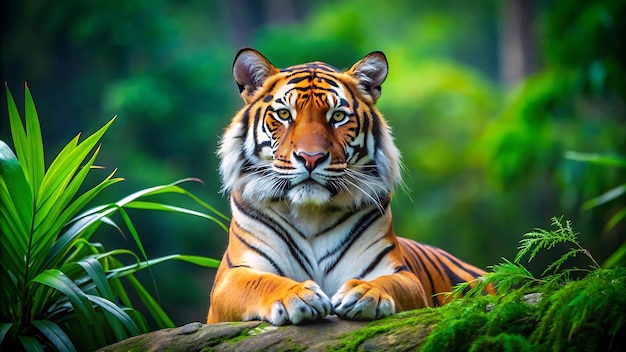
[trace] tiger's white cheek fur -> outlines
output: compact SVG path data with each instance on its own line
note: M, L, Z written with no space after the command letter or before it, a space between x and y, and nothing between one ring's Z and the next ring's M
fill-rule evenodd
M220 165L220 172L223 182L223 191L228 194L234 187L238 179L238 175L243 165L243 161L239 156L241 145L241 137L243 126L243 124L239 123L229 127L222 138L220 147L218 154L221 160Z

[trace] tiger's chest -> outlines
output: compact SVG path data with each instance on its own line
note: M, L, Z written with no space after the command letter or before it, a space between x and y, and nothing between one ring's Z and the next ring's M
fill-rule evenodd
M379 252L389 245L388 233L390 217L375 207L352 211L338 211L316 212L311 209L306 212L294 213L293 209L277 206L254 210L240 206L234 208L233 219L244 234L239 233L238 237L243 237L247 248L240 257L241 263L257 270L274 273L301 282L312 278L328 294L333 295L345 281L355 278L366 279L393 273L393 265L382 265L374 272L368 273L368 277L358 277L363 273L368 261L376 257Z

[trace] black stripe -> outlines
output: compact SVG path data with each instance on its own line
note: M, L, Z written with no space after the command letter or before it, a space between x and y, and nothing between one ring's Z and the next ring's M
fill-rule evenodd
M372 127L372 138L374 139L375 143L374 150L380 150L381 147L380 142L381 136L380 117L372 110L369 111L373 114L371 115Z
M293 239L285 229L273 219L257 210L248 207L240 203L233 197L233 202L239 211L259 222L265 226L273 230L278 236L287 246L292 256L309 277L313 277L305 265L304 260L310 269L312 265L309 259L295 243Z
M297 77L293 78L288 81L287 84L296 84L300 83L300 82L305 80L309 81L313 78L309 75L305 75L307 76Z
M387 254L396 248L396 245L392 243L379 253L376 257L369 265L357 278L358 279L362 279L374 269Z
M462 283L467 281L456 274L449 266L443 265L443 263L441 263L447 276L450 280L452 286Z
M472 270L466 268L467 263L463 262L459 259L455 257L441 249L437 248L434 249L440 254L438 255L440 255L446 258L452 262L459 268L465 272L475 277L479 277L483 275L482 274Z
M408 271L410 272L409 268L405 265L403 265L396 267L394 270L394 274L401 272Z
M356 210L356 209L346 213L339 219L336 222L325 228L317 234L316 233L315 238L322 236L330 231L331 231L351 217L355 215L359 210Z
M418 257L423 261L427 261L434 267L436 271L439 275L439 279L445 275L442 273L437 265L431 259L425 252L425 248L421 244L415 243L415 250L419 252ZM428 269L426 265L424 265L425 273L428 277L431 283L432 290L431 290L433 302L435 306L439 306L438 301L434 295L438 293L436 288L434 282L433 272Z
M281 276L285 276L284 272L281 269L272 258L271 258L264 252L255 246L249 243L232 229L231 230L233 234L234 234L237 239L249 248L257 253L266 259L272 266L275 270L277 274Z
M256 146L258 139L257 132L257 128L259 121L260 117L260 113L261 109L260 108L255 111L253 126L252 124L253 132L253 141ZM251 127L250 126L246 125L247 129Z
M224 257L225 257L226 262L229 269L233 268L233 265L229 255L228 252L226 252Z
M345 237L341 242L341 245L334 248L329 251L319 259L321 261L339 252L342 252L334 258L336 259L328 264L325 269L325 274L329 274L336 266L339 261L343 258L350 248L353 245L363 232L367 230L370 226L373 223L383 215L377 207L356 222L357 223ZM389 199L387 199L383 205L382 203L382 208L386 210L389 204Z
M322 63L309 63L303 64L295 65L291 67L287 68L281 70L281 72L285 72L289 73L291 72L296 74L303 73L309 71L318 70L332 73L337 72L337 69L332 66L328 64Z
M404 243L405 245L403 247L406 252L409 252L406 259L411 259L413 266L417 266L421 267L421 271L426 274L426 278L430 286L430 292L434 295L435 289L434 284L431 276L424 263L421 255L417 251L416 247L417 243L409 240L405 240ZM424 281L422 276L418 267L413 267L411 271L421 280L419 281ZM431 299L435 307L439 304L431 294Z

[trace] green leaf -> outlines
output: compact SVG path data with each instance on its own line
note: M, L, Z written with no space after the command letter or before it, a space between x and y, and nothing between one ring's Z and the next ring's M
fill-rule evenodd
M199 256L182 255L178 254L174 254L166 256L160 257L124 266L119 268L113 269L109 271L109 277L113 277L117 278L132 274L138 271L157 264L173 260L179 260L206 267L215 268L219 267L220 261L215 259Z
M23 238L27 237L32 223L34 198L21 164L13 152L6 143L0 140L0 186L3 190L0 193L0 199L7 213L7 219L12 219L15 223L16 229L20 231L19 233L9 232L10 229L2 227L2 231L7 234L11 233L15 236Z
M602 265L603 268L613 268L617 266L624 266L626 263L626 242L620 245L620 247L607 258Z
M613 200L618 198L626 193L626 184L622 184L598 196L583 203L582 208L584 210L588 210L599 206L607 203Z
M26 132L28 139L30 151L30 159L26 161L29 165L30 178L35 200L37 197L38 191L44 176L45 168L43 142L38 116L33 99L27 85L25 85L25 110Z
M76 349L72 342L62 329L58 325L53 322L46 320L34 320L30 322L34 326L50 341L51 345L55 347L58 351L76 351Z
M105 215L101 214L93 214L77 221L68 229L53 243L45 257L45 261L42 265L45 267L57 267L63 260L64 256L68 253L76 239L79 238L86 229L99 221Z
M43 346L42 345L36 338L29 336L19 336L19 339L22 344L22 345L27 352L43 352L44 350Z
M2 341L3 342L6 335L11 328L11 327L15 324L11 323L0 322L0 345L2 345Z
M613 229L617 224L625 218L626 218L626 207L620 210L615 214L611 217L605 226L604 231L606 233Z
M611 155L588 153L583 153L571 151L567 151L565 154L565 158L571 160L585 162L593 164L601 165L614 166L619 167L626 168L626 158L618 155Z
M227 221L230 221L230 218L226 216L197 197L188 191L177 185L188 181L202 182L198 179L194 178L185 178L166 185L157 186L139 191L131 194L118 202L118 206L125 206L126 204L143 197L152 196L164 193L176 193L183 194L190 197L199 204L208 209L215 214Z
M19 112L8 87L5 82L5 88L7 96L9 119L10 126L12 137L16 152L20 159L29 160L30 156L28 153L29 149L29 142ZM31 175L28 171L28 165L24 165L24 176Z
M224 223L217 218L213 216L203 213L185 208L159 203L151 202L137 201L133 201L126 204L124 208L131 208L149 210L154 210L174 212L187 214L192 215L210 220L219 226L226 232L228 232L228 229Z
M93 257L88 257L71 264L77 264L81 266L85 271L89 277L90 281L94 283L98 291L99 295L106 299L110 300L114 300L115 298L112 291L107 279L104 269L98 260Z
M133 335L137 335L141 333L134 321L130 317L124 310L112 302L102 297L94 295L87 295L89 300L112 316L118 321L122 323L125 328Z
M150 313L150 314L155 320L159 328L172 328L176 326L174 324L169 317L152 296L134 276L131 275L126 278L132 286Z
M33 281L50 287L62 293L70 302L80 322L81 328L85 330L86 336L83 336L88 344L94 346L103 346L106 342L102 334L87 333L95 331L102 330L96 313L86 295L74 282L58 269L49 269L36 276Z
M66 153L65 150L57 156L49 168L44 177L41 187L41 192L37 202L45 202L60 189L65 189L80 166L83 161L87 156L110 126L115 121L115 117L82 142L72 148L74 140L67 145L68 149ZM51 201L55 201L53 198Z
M45 214L36 218L35 227L40 227L47 230L50 229L49 233L56 234L55 227L60 227L67 221L60 221L59 216L65 210L67 206L72 200L86 177L98 154L99 147L93 154L89 161L75 175L69 174L66 176L69 180L67 187L59 187L45 199L39 199L37 210L39 214Z

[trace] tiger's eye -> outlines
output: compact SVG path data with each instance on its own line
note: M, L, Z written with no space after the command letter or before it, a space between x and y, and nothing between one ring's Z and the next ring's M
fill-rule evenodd
M334 111L332 115L332 120L335 122L342 122L346 117L346 113L342 111Z
M276 111L276 114L279 118L283 120L287 120L291 119L291 114L289 110L287 109L280 109Z

